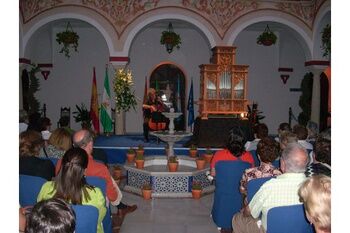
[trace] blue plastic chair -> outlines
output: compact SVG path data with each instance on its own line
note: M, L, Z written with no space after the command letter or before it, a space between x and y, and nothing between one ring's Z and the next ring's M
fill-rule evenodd
M75 233L96 233L97 229L98 215L98 210L96 207L89 205L72 205L73 210L75 211L76 217L76 224Z
M91 176L87 176L86 179L87 183L96 187L100 188L104 196L105 198L106 196L106 182L103 178L99 177ZM102 222L103 223L104 233L112 233L112 216L110 206L108 206L107 209L106 214Z
M47 180L41 177L25 175L19 175L19 200L20 204L22 207L35 205L37 202L37 197L40 191L42 186Z
M275 168L280 168L280 159L277 159L273 161L272 164Z
M245 170L250 167L250 164L246 162L235 160L237 161L221 161L217 162L215 166L216 174L216 181L215 186L214 201L212 209L212 216L213 220L218 227L227 229L228 228L232 228L232 216L236 213L241 209L242 205L242 199L241 194L239 190L240 182L242 175Z
M274 177L264 177L262 178L253 179L249 181L248 180L247 187L247 196L248 204L252 199L253 197L260 188L264 183Z
M250 150L252 151L248 151L252 154L254 161L255 167L261 166L260 165L260 161L257 155L257 151L255 150Z
M267 233L313 233L315 232L312 225L308 221L305 215L304 209L304 205L292 205L290 206L283 206L271 208L268 212L267 217Z

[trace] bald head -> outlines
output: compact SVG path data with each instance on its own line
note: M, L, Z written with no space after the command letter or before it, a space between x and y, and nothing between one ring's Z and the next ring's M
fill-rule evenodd
M309 161L308 157L307 152L299 143L289 143L282 153L281 168L284 173L301 173L305 172L306 167Z
M79 147L83 149L89 154L91 155L92 154L93 144L93 137L91 133L87 130L78 130L80 131L76 131L73 136L73 146L75 147Z

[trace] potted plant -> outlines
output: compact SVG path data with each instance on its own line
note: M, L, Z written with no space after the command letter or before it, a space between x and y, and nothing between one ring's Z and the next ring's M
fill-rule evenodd
M117 166L113 166L114 178L116 179L120 179L120 178L122 175L122 168L120 166L116 165Z
M144 158L143 154L137 153L135 158L136 168L141 169L145 168L144 167Z
M77 51L78 43L79 39L79 35L75 32L73 30L70 24L70 22L68 22L67 25L66 30L62 32L60 32L56 34L56 40L59 44L60 45L62 44L63 46L60 51L60 53L64 53L67 58L70 58L70 48L73 48L76 53Z
M178 161L176 156L171 156L170 158L169 156L168 163L168 167L170 172L176 172L178 168Z
M181 39L180 35L174 32L171 23L169 23L168 30L163 31L161 37L160 42L161 44L166 46L167 52L170 53L172 52L174 47L175 47L178 49L180 48L181 40Z
M90 129L91 127L91 119L90 112L82 102L80 108L77 104L76 107L77 111L73 112L73 116L75 120L76 123L81 122L81 125L82 129Z
M268 24L267 26L262 34L259 35L257 39L257 44L261 44L265 46L269 46L276 43L277 39L277 36L270 30Z
M321 31L322 37L322 43L321 48L323 49L324 53L323 52L323 57L325 57L331 53L331 27L328 23L324 28L322 32Z
M197 153L197 147L193 144L192 143L189 149L189 153L190 157L196 157Z
M213 151L209 148L211 147L207 147L205 153L203 155L204 158L207 163L210 163L213 156Z
M134 161L135 157L136 154L134 149L131 147L127 150L127 161L130 163Z
M136 150L136 154L139 154L144 155L144 146L141 144L139 144L137 149Z
M149 200L151 199L152 191L152 186L149 184L144 184L142 188L142 193L143 197L145 200Z
M206 162L206 160L202 157L201 156L196 159L197 170L201 170L204 169Z
M192 186L192 197L195 199L199 199L201 197L202 189L201 185L199 181L193 181Z

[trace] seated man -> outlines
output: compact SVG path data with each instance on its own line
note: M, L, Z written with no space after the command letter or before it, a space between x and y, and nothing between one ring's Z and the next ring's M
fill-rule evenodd
M121 202L122 194L119 189L116 183L112 177L106 165L103 164L94 160L92 155L93 151L93 136L91 132L87 130L80 130L75 132L73 136L73 143L74 147L79 147L83 149L87 152L89 159L87 168L85 171L85 176L95 176L100 177L106 180L106 194L108 199L112 205L117 206L118 210L118 215L124 215L131 212L135 211L137 207L136 205L128 206ZM62 160L61 159L57 162L56 169L56 175L60 171L61 165Z
M247 207L240 212L234 215L232 221L233 233L257 233L266 232L267 228L267 214L269 210L274 207L300 204L298 193L299 186L306 178L304 174L306 166L308 163L308 156L306 151L299 143L292 143L287 145L286 149L283 151L281 159L281 170L283 174L274 179L270 180L263 184L259 190L254 196ZM261 213L261 221L259 218Z

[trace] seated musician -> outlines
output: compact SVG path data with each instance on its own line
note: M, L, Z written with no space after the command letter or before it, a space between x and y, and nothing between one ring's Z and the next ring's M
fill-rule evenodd
M149 143L149 132L151 123L155 123L156 128L151 128L154 130L161 130L165 128L161 122L162 122L163 117L160 113L164 111L165 106L160 97L158 97L157 98L155 89L151 88L148 90L146 103L143 104L143 115L144 119L143 128L144 141Z

